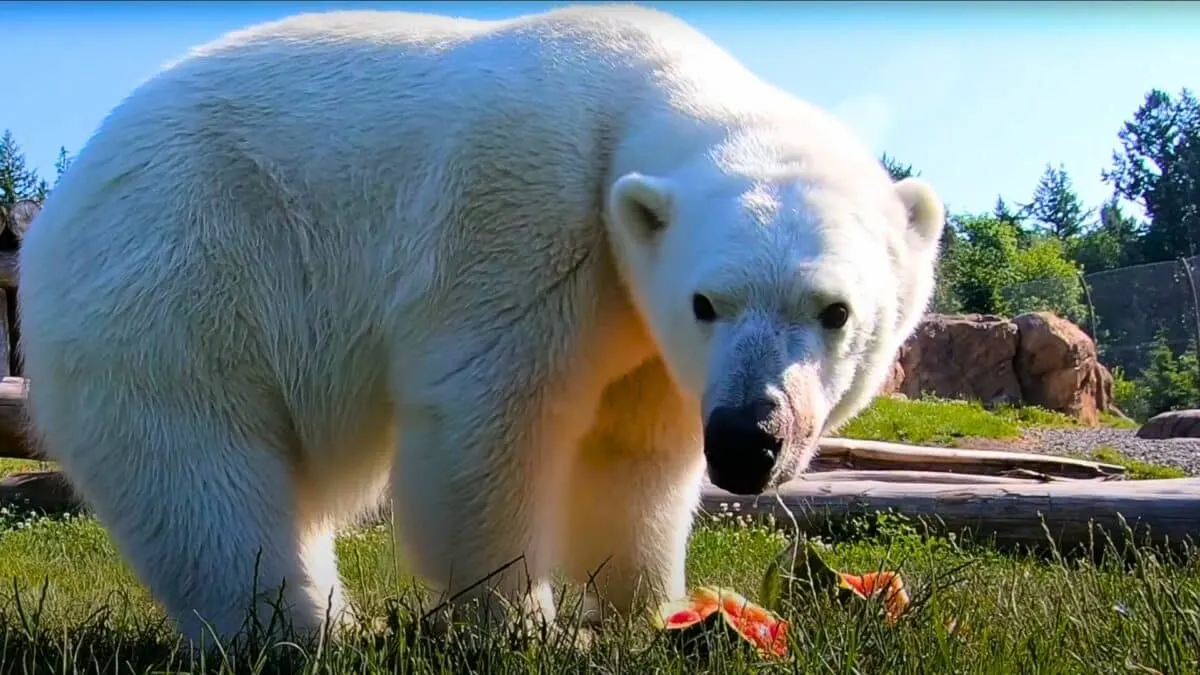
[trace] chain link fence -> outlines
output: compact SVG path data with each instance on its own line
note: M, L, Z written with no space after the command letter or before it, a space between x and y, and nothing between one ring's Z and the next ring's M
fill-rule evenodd
M1200 342L1200 256L1173 261L1138 265L1082 275L1074 279L1057 278L1032 281L1007 287L1001 293L1014 314L1029 311L1052 311L1082 327L1096 342L1101 361L1111 369L1119 368L1128 376L1134 377L1149 367L1155 342L1161 340L1177 355L1193 351Z

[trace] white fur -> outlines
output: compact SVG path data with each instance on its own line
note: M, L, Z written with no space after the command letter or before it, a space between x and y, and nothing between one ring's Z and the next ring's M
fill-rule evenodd
M579 581L602 565L600 591L620 609L632 609L639 584L652 600L683 592L684 551L705 463L699 447L702 405L738 397L746 382L779 381L811 432L780 468L780 480L803 468L816 433L845 421L870 400L929 297L942 215L936 196L918 180L894 187L872 154L828 115L760 81L707 39L668 15L630 6L588 6L497 22L361 11L305 15L240 31L196 50L142 85L113 111L79 155L24 241L20 303L32 423L137 572L191 638L201 637L201 616L225 639L240 629L257 562L260 590L288 581L283 594L297 629L318 628L331 596L335 615L345 608L331 545L335 527L379 502L391 474L398 531L413 568L438 589L457 591L524 554L494 585L512 600L532 581L531 607L552 617L548 574L560 564ZM834 298L853 308L842 331L822 331L814 316ZM723 315L715 325L697 325L689 298L707 292Z

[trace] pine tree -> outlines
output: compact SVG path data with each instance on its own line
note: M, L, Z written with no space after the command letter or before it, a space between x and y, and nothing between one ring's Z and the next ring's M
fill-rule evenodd
M60 181L63 175L71 165L73 159L69 154L64 146L60 146L59 153L55 163L55 169L56 173L55 182L55 186Z
M1016 233L1019 246L1024 249L1033 243L1034 235L1024 225L1024 220L1020 213L1012 209L1002 196L998 195L996 203L993 208L992 217L999 222L1004 223L1012 227Z
M1162 90L1155 89L1148 93L1143 104L1118 133L1122 150L1113 153L1113 167L1101 175L1121 197L1141 205L1148 217L1147 226L1139 239L1140 257L1148 262L1171 260L1180 255L1200 255L1200 98L1186 88L1174 97Z
M1000 221L1016 225L1019 221L1017 214L1012 210L1002 196L998 195L997 200L992 213L993 217Z
M45 181L41 180L35 171L28 168L25 157L10 130L6 130L0 138L0 205L10 207L22 200L43 198L48 190Z
M885 152L880 159L880 161L891 177L893 181L898 181L905 178L919 176L920 172L914 170L911 164L902 164L893 157L888 156Z
M1093 213L1093 209L1086 209L1074 189L1069 176L1061 163L1057 168L1047 164L1035 190L1032 201L1028 204L1022 206L1022 214L1033 220L1039 230L1064 242L1071 240L1081 234L1087 221Z

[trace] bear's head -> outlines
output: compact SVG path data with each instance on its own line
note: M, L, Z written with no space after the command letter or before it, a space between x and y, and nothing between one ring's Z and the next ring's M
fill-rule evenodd
M893 182L880 165L814 169L811 163L749 176L711 166L655 176L632 171L616 179L609 190L606 218L610 240L624 281L677 385L699 401L706 461L712 484L737 495L759 494L805 470L821 438L861 411L879 391L904 340L912 333L931 299L945 213L943 204L927 184L916 177Z

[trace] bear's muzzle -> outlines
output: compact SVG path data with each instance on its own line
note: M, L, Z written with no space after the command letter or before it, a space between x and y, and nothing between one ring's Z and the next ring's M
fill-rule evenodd
M717 487L735 495L751 496L760 494L768 488L784 445L784 438L774 430L778 416L777 404L765 399L759 399L738 407L718 406L711 411L704 425L704 449L710 481Z

